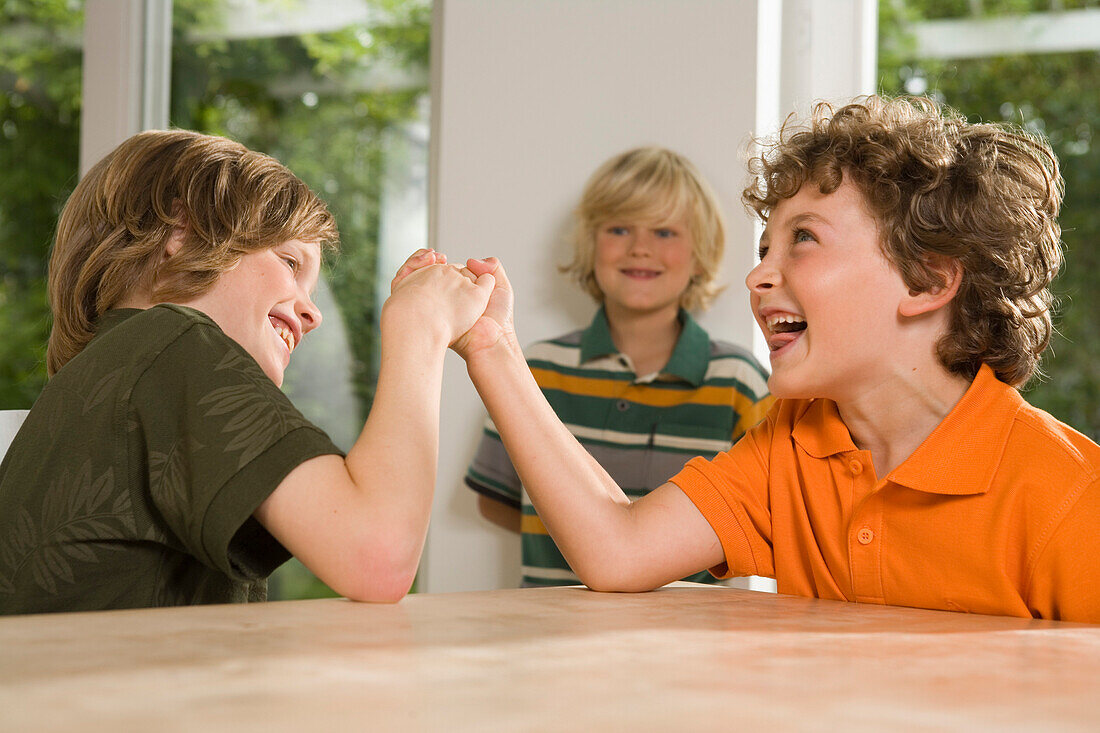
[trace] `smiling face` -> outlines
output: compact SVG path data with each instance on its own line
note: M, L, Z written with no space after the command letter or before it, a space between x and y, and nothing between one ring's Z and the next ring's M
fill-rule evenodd
M604 304L610 318L670 311L674 315L678 312L682 297L697 269L694 257L694 240L683 216L661 225L631 221L611 220L597 227L595 238L594 274L597 283L604 296Z
M769 345L772 372L768 385L774 395L785 398L827 397L839 402L851 399L858 391L882 380L900 335L899 307L909 292L899 273L881 253L879 228L864 206L862 194L846 179L834 193L822 195L813 181L805 184L794 197L781 200L770 214L761 243L761 261L746 278L753 313Z
M310 298L319 276L321 258L319 244L290 240L270 248L249 253L243 256L237 266L221 274L212 287L201 295L178 303L200 310L216 322L227 335L243 347L257 362L266 374L277 386L281 386L291 353L300 343L304 335L320 325L322 316Z

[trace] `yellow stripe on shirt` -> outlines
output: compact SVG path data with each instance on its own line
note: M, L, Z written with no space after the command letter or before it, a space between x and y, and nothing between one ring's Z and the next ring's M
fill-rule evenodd
M692 390L671 390L657 389L645 384L639 385L629 384L624 391L624 383L620 381L566 375L548 369L532 368L532 373L542 390L551 389L587 397L620 398L641 404L657 407L666 407L684 404L696 404L712 406L727 406L731 404L742 414L754 404L753 400L732 387L705 386Z
M530 534L549 535L548 531L538 515L521 515L521 532L525 534Z

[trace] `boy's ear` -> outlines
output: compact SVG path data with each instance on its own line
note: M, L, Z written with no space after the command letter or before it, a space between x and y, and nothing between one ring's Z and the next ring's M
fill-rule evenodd
M184 242L185 230L182 226L176 226L165 244L164 259L168 259L177 254L182 248Z
M165 245L164 260L168 259L175 255L182 249L187 228L187 219L183 205L181 201L175 200L172 206L172 217L175 222L172 232Z
M939 257L929 263L931 268L938 274L943 285L935 286L925 291L921 292L910 290L907 297L903 298L899 308L899 314L906 317L913 317L933 312L947 305L956 295L961 284L963 272L962 264L955 258Z

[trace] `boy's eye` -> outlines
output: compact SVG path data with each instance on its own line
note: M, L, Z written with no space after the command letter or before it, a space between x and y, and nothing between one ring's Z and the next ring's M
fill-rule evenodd
M794 234L794 242L811 241L816 241L816 237L810 232L804 229L797 229Z
M767 254L769 250L768 246L762 245L758 247L757 251L758 259L763 260Z
M607 233L617 236L624 236L628 234L628 229L624 226L619 226L610 226L606 228Z
M288 256L283 256L282 259L292 272L297 272L299 266L297 261L295 258Z
M660 228L653 231L658 238L671 238L677 235L676 231L671 229L665 228Z

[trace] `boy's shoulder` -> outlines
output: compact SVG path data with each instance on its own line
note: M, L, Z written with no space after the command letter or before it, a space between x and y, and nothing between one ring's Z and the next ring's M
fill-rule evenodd
M524 348L524 356L529 363L539 362L561 366L579 367L581 362L581 348L585 329L578 329L553 338L537 341Z
M150 348L175 340L192 328L221 330L216 323L202 312L185 306L164 303L145 309L124 309L110 310L103 314L98 321L96 333L87 348L101 349L100 342L111 341L116 349L119 342L138 342ZM74 357L79 358L84 352Z
M709 343L710 350L708 366L706 374L708 381L715 378L729 377L733 378L750 379L758 392L766 392L766 384L769 374L765 368L753 354L750 349L728 341L711 339Z
M530 344L525 351L549 348L555 346L567 348L579 349L582 343L585 334L590 328L578 328L551 338L543 339Z
M904 465L909 465L913 457L920 457L914 464L937 478L949 477L955 493L990 493L1017 507L1027 516L1037 517L1059 512L1072 505L1087 486L1096 484L1100 469L1100 446L1066 424L1027 402L1017 389L998 380L988 366L983 366L968 391L940 426Z
M172 338L194 326L219 328L211 318L201 311L182 305L167 303L161 303L146 309L124 314L121 318L107 323L109 333L122 327L121 333L125 333L140 330L160 334L165 338ZM114 312L108 312L108 317Z
M188 353L188 365L197 367L205 357L233 350L232 342L208 315L191 308L172 304L160 304L147 309L122 309L108 311L100 318L96 334L86 347L72 359L50 380L51 384L81 393L100 390L107 381L125 389L140 379L143 373L170 349Z
M1100 446L1088 437L1041 409L1021 399L1022 404L1015 416L1013 427L1005 446L1006 456L1044 466L1044 473L1052 476L1078 471L1083 479L1090 477L1095 482L1100 476Z

